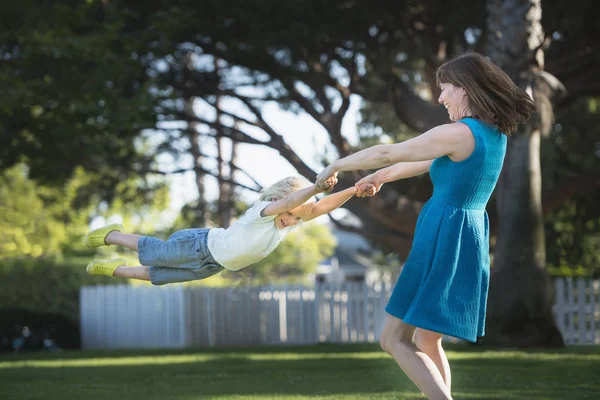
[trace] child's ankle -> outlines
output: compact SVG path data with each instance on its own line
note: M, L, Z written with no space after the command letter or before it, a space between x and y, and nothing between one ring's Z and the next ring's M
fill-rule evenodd
M104 243L107 245L112 245L116 244L112 242L111 239L112 237L113 239L115 234L116 235L120 232L116 231L110 231L106 236L104 240Z

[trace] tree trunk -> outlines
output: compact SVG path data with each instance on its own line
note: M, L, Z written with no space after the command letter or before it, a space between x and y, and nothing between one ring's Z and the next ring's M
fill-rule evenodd
M545 269L546 261L541 192L540 142L543 128L551 127L552 112L546 106L548 97L534 78L543 68L543 53L540 46L543 35L541 24L541 0L488 0L489 21L488 54L501 67L522 87L526 88L532 94L538 108L538 114L509 140L504 166L497 188L498 227L496 233L497 240L490 284L486 333L481 343L513 347L548 346L564 346L562 337L555 324L551 308L553 303L553 285Z
M224 204L225 208L223 211L223 217L227 222L227 226L231 225L234 215L234 211L236 200L236 196L235 189L234 185L230 184L228 188L228 195L227 202ZM236 172L234 166L237 160L237 156L238 144L235 142L231 142L231 149L229 165L229 180L233 182L236 181Z
M225 164L227 163L224 156L224 143L225 139L220 128L216 128L215 135L217 150L218 179L219 195L217 202L218 223L221 228L228 228L232 221L233 213L233 209L235 201L234 196L234 186L224 180L234 181L234 170L233 166L235 162L237 144L232 142L231 146L231 151L229 159L229 176L225 177ZM222 123L221 100L221 95L217 93L215 104L216 115L215 120L219 127ZM215 72L219 77L219 58L214 57L213 63Z
M527 132L523 132L510 139L504 168L497 188L498 192L497 208L499 225L496 234L497 239L488 303L487 335L481 342L513 347L544 346L563 346L562 338L555 325L551 307L553 303L553 291L552 284L545 269L545 243L543 225L541 198L541 180L539 150L541 133L538 129Z
M202 167L202 156L200 152L200 134L195 132L188 135L191 145L191 152L193 159L193 168L195 175L195 181L198 193L198 202L194 210L197 226L206 226L208 218L205 195L204 174ZM194 123L188 123L190 132L195 130Z
M229 173L227 177L225 174L225 164L226 162L223 157L224 150L223 145L224 137L217 135L217 152L219 185L219 197L217 201L218 207L218 222L220 227L224 228L228 228L231 223L233 215L233 208L235 204L234 193L234 186L227 182L225 182L226 179L232 181L235 179L233 166L236 153L236 143L232 143L229 165Z
M197 226L206 226L207 220L207 210L205 197L204 174L202 167L202 156L200 150L200 135L197 131L196 124L193 120L194 112L193 107L194 101L193 97L186 97L184 100L184 113L190 117L187 121L187 135L190 142L190 152L193 158L193 170L195 174L195 180L198 193L198 202L194 210ZM193 53L186 53L183 59L184 82L188 79L187 75L191 73L195 68L192 59Z

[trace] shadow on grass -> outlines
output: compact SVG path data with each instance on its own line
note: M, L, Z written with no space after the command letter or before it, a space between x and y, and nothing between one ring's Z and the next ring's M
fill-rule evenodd
M324 354L331 353L359 353L382 352L380 345L375 343L353 344L334 344L324 343L315 345L286 346L288 345L276 346L247 347L239 346L208 348L166 349L128 349L106 350L69 350L56 353L44 353L40 352L16 354L10 353L0 354L0 362L19 360L24 359L29 360L97 358L105 358L143 356L155 356L188 354L222 354L226 353L245 354L274 354L285 353L308 354L320 353ZM450 353L473 354L481 354L485 352L503 353L544 354L573 355L596 355L600 358L600 345L569 346L561 349L543 349L531 348L527 349L507 348L499 348L461 343L457 344L448 343L443 346Z
M521 352L531 354L535 353L554 354L595 354L600 356L600 345L572 345L561 348L537 348L533 347L529 348L501 348L489 346L466 344L451 344L453 345L443 346L451 351L455 350L466 353L479 353L488 351L499 352Z
M192 354L221 354L225 353L246 354L268 354L291 353L303 354L320 353L349 353L382 352L381 347L377 344L370 343L362 344L323 344L313 345L298 345L290 346L286 345L276 346L235 346L208 348L164 349L127 349L105 350L70 350L53 353L48 353L36 352L15 354L11 353L0 354L0 362L19 360L19 359L34 360L50 359L57 360L61 359L98 358L128 357L135 356L150 356Z
M359 399L424 398L399 369L393 360L382 353L377 345L321 345L301 347L171 350L67 352L26 357L16 356L0 358L0 393L9 394L6 398L33 399L81 399L88 400L121 398L130 399L196 399L235 396L256 399L295 396ZM520 353L515 357L499 352L486 353L476 352L469 346L450 346L455 399L571 399L600 398L600 360L571 357L569 353L544 352L532 354ZM21 360L30 360L31 366L19 364ZM43 361L43 367L36 367L36 360Z

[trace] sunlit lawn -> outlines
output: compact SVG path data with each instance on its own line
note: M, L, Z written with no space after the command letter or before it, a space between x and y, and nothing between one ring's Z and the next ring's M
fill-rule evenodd
M321 346L237 349L134 351L73 351L51 354L33 354L5 355L0 357L0 399L75 399L79 400L114 399L173 400L210 399L409 399L424 398L396 366L394 362L375 345L319 345ZM486 351L466 345L448 346L453 375L454 399L600 399L600 346L573 347L552 351Z

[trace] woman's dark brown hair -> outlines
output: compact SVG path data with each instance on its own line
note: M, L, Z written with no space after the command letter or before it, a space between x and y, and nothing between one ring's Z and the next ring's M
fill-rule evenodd
M437 84L448 83L464 88L467 94L468 102L473 117L497 126L502 132L510 136L517 128L519 124L527 121L535 109L535 104L526 92L515 85L509 76L497 66L485 57L477 53L468 53L450 60L439 67L436 73Z

